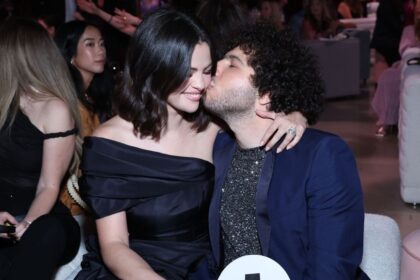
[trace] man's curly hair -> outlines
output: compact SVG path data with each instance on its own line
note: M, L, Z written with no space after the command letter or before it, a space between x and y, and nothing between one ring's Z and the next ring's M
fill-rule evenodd
M253 85L257 88L261 95L268 93L271 100L270 109L275 112L280 112L289 113L295 111L299 111L306 117L309 124L314 124L317 120L323 108L324 96L324 86L322 78L320 76L317 63L314 57L309 53L308 49L299 42L297 40L288 29L278 31L271 25L264 23L260 23L253 26L249 26L240 32L230 40L230 50L238 46L248 57L248 64L254 69L255 73L252 78Z

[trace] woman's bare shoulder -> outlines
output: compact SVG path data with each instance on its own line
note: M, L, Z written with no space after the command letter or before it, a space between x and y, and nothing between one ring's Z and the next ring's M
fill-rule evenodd
M103 123L98 127L96 128L91 136L104 138L117 141L122 142L121 140L132 135L134 135L133 130L133 125L129 122L125 120L118 116L116 116Z
M70 130L75 127L75 122L71 111L68 105L62 100L56 97L52 97L47 99L40 104L38 108L39 112L39 115L42 120L42 130L46 133L51 133Z

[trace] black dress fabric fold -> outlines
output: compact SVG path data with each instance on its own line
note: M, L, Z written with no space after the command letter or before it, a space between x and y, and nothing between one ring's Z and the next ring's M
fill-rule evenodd
M101 218L122 211L126 212L128 229L130 238L130 248L135 251L150 264L153 269L167 279L189 279L201 262L206 261L206 257L210 251L208 236L208 209L214 182L214 165L204 160L196 158L174 156L146 150L126 145L122 143L102 138L92 137L87 137L84 144L82 166L83 175L79 182L81 194L92 210L96 218ZM95 236L88 239L89 252L85 257L78 279L113 279L110 273L101 262L98 245Z

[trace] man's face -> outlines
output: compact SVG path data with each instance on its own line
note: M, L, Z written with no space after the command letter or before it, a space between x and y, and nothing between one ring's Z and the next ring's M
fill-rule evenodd
M209 110L223 119L227 120L228 118L237 116L242 117L245 115L255 115L255 105L258 94L258 90L252 85L251 78L255 73L252 67L247 64L247 57L239 47L237 47L230 51L218 62L216 73L205 95L205 105Z

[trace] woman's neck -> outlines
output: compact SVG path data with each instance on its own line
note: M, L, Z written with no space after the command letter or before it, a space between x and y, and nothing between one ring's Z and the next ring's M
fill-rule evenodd
M162 132L162 137L163 135L168 133L172 134L174 132L184 133L188 133L193 131L191 122L185 119L182 112L178 111L173 108L169 106L167 106L168 114L167 119L167 123L165 128Z

